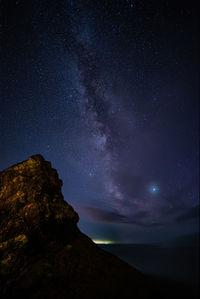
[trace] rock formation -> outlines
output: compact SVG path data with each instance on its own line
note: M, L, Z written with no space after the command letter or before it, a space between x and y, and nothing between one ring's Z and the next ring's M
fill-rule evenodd
M147 277L116 257L102 250L85 235L80 232L77 226L79 216L63 198L61 191L62 182L58 177L57 171L51 167L50 162L45 161L41 155L36 155L31 157L26 161L13 166L0 173L0 298L62 298L72 298L76 299L83 298L150 298Z

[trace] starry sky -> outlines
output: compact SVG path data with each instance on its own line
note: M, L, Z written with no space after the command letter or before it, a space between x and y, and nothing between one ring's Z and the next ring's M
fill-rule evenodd
M63 182L63 193L65 200L73 206L80 216L79 228L93 239L112 240L118 242L152 242L163 241L180 235L196 233L198 229L198 157L199 153L198 142L199 137L198 124L198 81L199 72L197 8L194 1L140 0L57 0L21 0L15 1L1 0L1 53L0 62L1 66L0 135L0 171L39 152L56 168Z

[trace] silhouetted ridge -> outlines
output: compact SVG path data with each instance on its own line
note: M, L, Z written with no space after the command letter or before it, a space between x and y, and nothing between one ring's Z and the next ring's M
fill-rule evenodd
M122 298L149 298L148 282L144 275L116 257L102 250L77 228L78 215L68 203L64 200L61 192L62 182L59 178L56 170L51 167L51 163L44 160L40 154L31 157L26 161L13 166L0 173L0 298L7 298Z

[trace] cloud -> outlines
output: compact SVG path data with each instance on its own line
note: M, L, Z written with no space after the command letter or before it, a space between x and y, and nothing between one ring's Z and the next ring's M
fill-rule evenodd
M184 212L180 215L176 217L175 222L182 223L182 222L186 222L192 220L198 219L199 217L200 206L198 205L196 206L191 208Z
M161 224L160 223L152 221L149 216L148 212L144 211L142 211L138 212L133 215L129 216L123 215L116 211L107 211L99 208L87 207L82 207L82 210L93 220L98 222L107 223L115 223L128 224L140 226L145 227L154 226L158 226Z
M117 211L109 211L97 208L89 207L82 207L82 208L87 214L90 218L96 221L103 222L110 222L121 223L125 221L127 217L124 215L119 214Z

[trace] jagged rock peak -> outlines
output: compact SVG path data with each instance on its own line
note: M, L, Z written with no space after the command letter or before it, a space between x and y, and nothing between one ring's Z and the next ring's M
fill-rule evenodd
M45 298L52 299L77 299L84 298L89 299L144 298L149 298L149 283L144 275L116 257L102 250L85 235L80 232L77 226L78 215L69 204L64 201L61 191L62 182L59 178L56 170L52 168L50 162L45 161L41 155L36 155L23 162L9 168L0 173L0 298L5 299L27 298L34 299L41 299Z
M0 242L4 241L22 234L31 234L39 230L47 228L48 224L59 225L77 224L79 218L77 214L70 205L65 202L61 192L62 182L59 178L56 170L51 167L51 163L44 160L44 158L40 155L34 155L24 162L16 164L0 173Z

